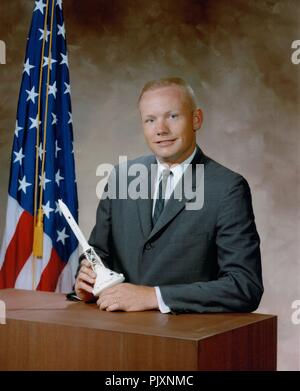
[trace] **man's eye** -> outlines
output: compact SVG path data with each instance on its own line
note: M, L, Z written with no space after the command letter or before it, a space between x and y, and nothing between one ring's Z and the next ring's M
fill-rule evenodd
M171 114L170 113L170 118L174 119L178 118L178 114L173 114L175 113Z
M149 118L150 119L146 119L145 122L146 123L153 123L154 120Z

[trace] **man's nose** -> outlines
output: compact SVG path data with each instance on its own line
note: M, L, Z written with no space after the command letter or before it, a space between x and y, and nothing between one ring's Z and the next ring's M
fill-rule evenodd
M169 128L165 122L164 120L159 120L161 121L157 121L156 128L156 132L158 135L165 134L169 132Z

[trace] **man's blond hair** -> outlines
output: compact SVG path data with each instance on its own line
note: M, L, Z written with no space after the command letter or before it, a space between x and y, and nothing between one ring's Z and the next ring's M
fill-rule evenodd
M180 87L185 94L193 111L197 108L196 98L193 90L192 87L181 78L177 77L170 77L168 78L164 78L147 82L142 89L140 95L139 94L138 104L139 104L141 100L144 93L148 91L152 91L160 88L172 86L176 86Z

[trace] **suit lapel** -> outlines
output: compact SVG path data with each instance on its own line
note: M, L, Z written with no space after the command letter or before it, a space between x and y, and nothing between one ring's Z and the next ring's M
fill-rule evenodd
M177 215L183 210L187 203L193 201L196 197L186 197L183 191L183 178L181 178L178 183L173 193L167 203L162 213L149 235L147 240L149 240L165 226ZM197 145L197 150L194 158L192 162L191 161L192 167L191 173L192 177L191 179L192 187L192 191L195 192L197 183L195 176L196 176L196 164L203 164L205 156ZM173 196L178 193L182 195L181 199L177 199L179 198ZM150 214L150 220L151 218L151 212ZM180 189L182 190L180 193Z
M156 166L156 161L154 156L150 161L148 167L148 174L143 176L141 179L141 188L147 186L148 191L148 195L146 199L137 198L137 203L141 227L144 236L146 240L151 232L152 226L152 191L154 187L152 183L155 177L156 171L152 171L152 178L151 175L151 165Z
M180 200L174 199L174 198L173 194L172 196L168 201L161 215L149 235L148 240L149 240L158 232L182 210L185 206L186 200L184 197ZM177 187L180 184L178 183Z

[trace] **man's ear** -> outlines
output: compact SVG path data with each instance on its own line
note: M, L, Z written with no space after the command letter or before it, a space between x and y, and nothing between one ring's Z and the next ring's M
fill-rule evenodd
M203 114L201 109L199 108L198 108L194 110L193 115L193 127L194 131L196 131L200 129L203 121Z

